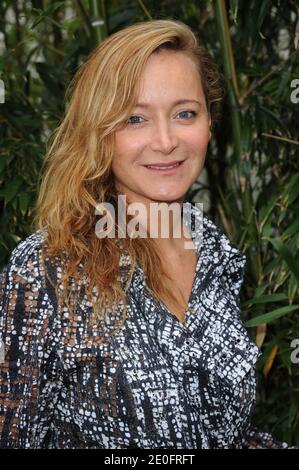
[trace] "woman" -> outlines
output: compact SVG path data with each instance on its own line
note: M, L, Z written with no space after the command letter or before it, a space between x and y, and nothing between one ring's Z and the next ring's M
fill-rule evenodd
M153 20L128 27L110 36L96 48L78 72L72 84L68 109L47 155L36 210L36 231L15 248L2 275L1 329L3 352L1 368L1 447L34 448L285 448L287 444L277 442L268 434L257 431L249 424L255 401L256 378L255 365L260 352L250 340L240 318L239 297L246 258L196 205L184 204L185 194L201 173L211 133L223 93L217 67L189 27L179 21ZM180 208L169 218L154 218L150 210L157 203ZM133 213L137 203L144 209ZM185 225L183 234L174 236ZM165 226L170 231L163 237Z

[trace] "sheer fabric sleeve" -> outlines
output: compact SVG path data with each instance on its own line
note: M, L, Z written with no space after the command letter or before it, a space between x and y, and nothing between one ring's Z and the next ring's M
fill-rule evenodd
M285 442L280 441L275 438L270 434L259 430L255 427L251 425L248 429L243 438L243 448L246 449L298 449L298 447L290 446Z
M51 422L51 414L58 391L57 381L49 381L46 371L46 364L53 355L50 351L50 338L49 333L53 319L53 309L46 292L42 286L39 274L39 262L38 257L28 242L22 242L13 252L7 264L0 275L0 336L2 344L2 354L0 366L0 448L34 448L41 447Z

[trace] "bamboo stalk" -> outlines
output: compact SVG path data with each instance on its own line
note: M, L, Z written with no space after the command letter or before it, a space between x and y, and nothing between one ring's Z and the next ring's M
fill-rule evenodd
M254 205L253 201L251 184L248 175L243 172L241 167L243 150L242 147L241 124L242 120L236 69L234 59L230 32L228 22L225 0L215 0L215 13L219 34L219 38L223 55L223 61L224 71L228 86L228 98L230 106L234 149L236 167L240 177L240 185L242 206L245 222L248 227L248 233L252 241L255 241L258 245L258 233L252 219L252 214L254 210ZM260 269L260 258L258 254L254 259L250 259L251 268L256 282L258 282Z
M97 43L101 43L107 35L106 17L105 8L105 0L89 0L90 14L91 18L90 19L93 29L95 37Z
M152 17L147 9L144 4L142 0L138 0L138 2L140 6L144 12L146 16L147 16L149 20L152 20Z
M228 94L230 106L232 113L232 123L236 161L238 169L240 168L241 158L241 131L240 112L238 99L239 93L236 73L233 54L226 9L224 0L215 0L215 12L217 24L218 24L219 36L224 59L224 70L228 85Z
M78 15L81 19L82 21L82 25L88 37L89 36L90 37L91 36L93 32L92 30L92 26L90 22L89 18L80 0L74 0L74 8Z
M260 134L266 137L282 141L296 145L299 145L299 141L294 140L283 137L278 136L266 133L264 133Z

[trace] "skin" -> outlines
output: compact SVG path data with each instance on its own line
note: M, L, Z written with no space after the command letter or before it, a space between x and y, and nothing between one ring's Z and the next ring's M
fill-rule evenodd
M141 75L140 88L137 103L147 103L147 107L136 106L124 126L115 133L115 154L112 164L112 170L115 176L116 186L120 193L126 195L128 202L142 202L149 208L150 202L183 203L185 194L199 176L204 166L207 148L211 135L210 130L211 120L207 107L199 73L193 60L186 53L174 51L163 51L158 54L152 54L148 60ZM170 236L166 238L158 238L157 242L162 250L177 258L183 256L182 242L188 238L172 238L173 230L177 224L181 224L181 219L170 218ZM172 174L161 173L149 170L143 165L170 162L185 160L180 169ZM197 100L182 104L174 105L175 100Z

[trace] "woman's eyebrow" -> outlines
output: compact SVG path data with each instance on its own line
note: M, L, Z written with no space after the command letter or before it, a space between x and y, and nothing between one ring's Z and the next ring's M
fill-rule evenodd
M172 103L172 106L175 106L180 104L193 103L191 102L199 104L201 107L202 103L196 100L190 99L179 99ZM136 107L145 108L150 108L151 106L150 104L146 103L138 103L134 106Z

